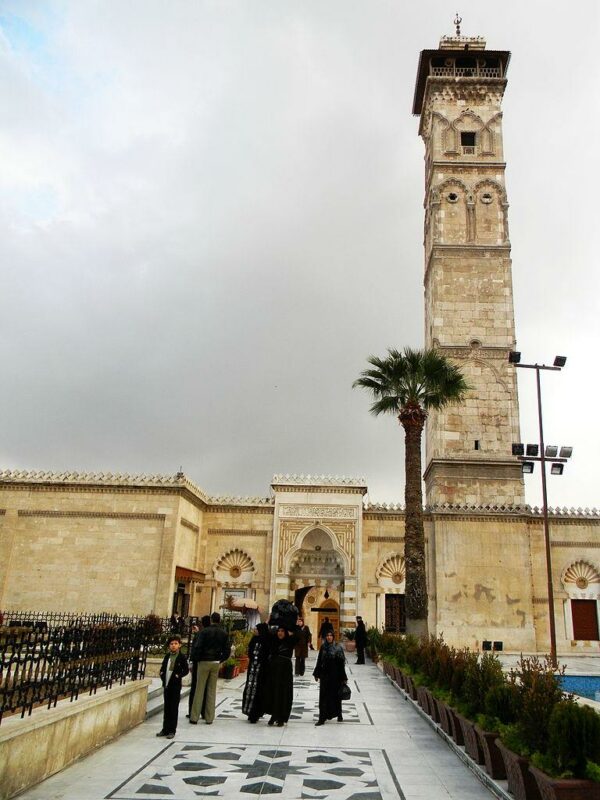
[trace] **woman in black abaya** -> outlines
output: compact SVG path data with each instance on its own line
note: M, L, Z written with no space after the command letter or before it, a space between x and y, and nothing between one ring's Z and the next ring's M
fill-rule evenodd
M270 653L271 639L267 623L258 623L257 628L257 634L251 639L248 649L249 663L246 683L244 688L242 710L248 717L250 723L256 723L263 714L265 705L265 689L267 681L268 661Z
M345 670L345 655L341 646L335 643L333 632L328 631L323 644L319 650L316 667L313 673L315 680L319 682L319 718L315 726L323 725L326 720L336 718L339 723L343 721L340 691L343 684L347 683L347 678Z
M281 625L277 630L271 645L271 655L269 663L268 693L265 710L271 714L269 725L283 726L289 720L293 699L293 681L292 658L297 637Z

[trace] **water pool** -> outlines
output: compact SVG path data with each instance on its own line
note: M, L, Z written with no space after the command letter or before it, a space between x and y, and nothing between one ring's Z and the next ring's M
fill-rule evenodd
M588 699L600 701L600 676L570 675L566 675L561 678L562 687L567 691Z

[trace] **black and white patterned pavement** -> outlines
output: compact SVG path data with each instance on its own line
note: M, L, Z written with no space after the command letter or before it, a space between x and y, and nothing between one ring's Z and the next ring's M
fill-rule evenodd
M155 737L162 720L157 716L19 797L23 800L195 800L202 797L243 798L275 796L288 800L490 800L492 795L392 686L374 665L355 666L352 658L347 668L353 698L344 704L344 722L331 721L316 729L318 686L312 678L314 653L303 678L295 678L294 701L290 722L281 728L267 726L266 718L251 726L240 710L244 677L219 682L218 701L214 725L190 725L185 717L187 702L181 702L177 736L171 741Z

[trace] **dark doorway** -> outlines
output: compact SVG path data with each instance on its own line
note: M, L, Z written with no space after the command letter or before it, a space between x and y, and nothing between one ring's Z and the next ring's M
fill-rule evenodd
M389 632L406 633L405 595L402 594L385 594L385 630Z
M573 636L575 640L599 641L599 635L597 609L597 602L594 600L571 600L572 609L573 629Z
M299 589L295 590L294 599L294 605L298 608L300 616L303 617L304 613L303 608L303 603L307 593L313 586L303 587Z
M172 613L185 617L189 614L190 595L186 591L186 583L178 583L176 592L174 592Z

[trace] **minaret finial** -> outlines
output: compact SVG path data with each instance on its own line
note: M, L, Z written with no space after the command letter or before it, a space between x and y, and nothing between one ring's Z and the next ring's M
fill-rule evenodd
M460 37L460 24L462 23L462 19L457 12L454 20L454 24L456 27L456 33L457 37Z

